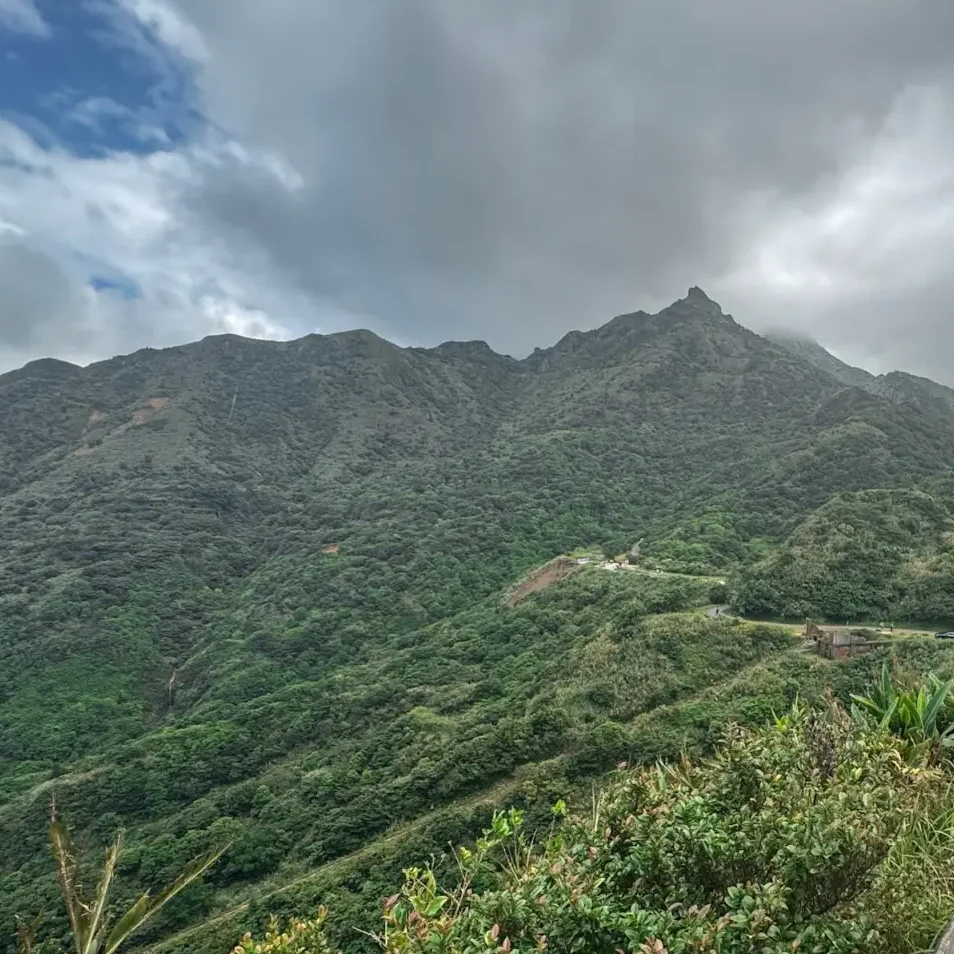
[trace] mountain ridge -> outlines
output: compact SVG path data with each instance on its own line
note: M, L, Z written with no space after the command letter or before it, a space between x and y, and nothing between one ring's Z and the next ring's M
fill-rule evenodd
M396 345L371 330L359 328L325 334L310 333L297 338L279 340L252 338L233 333L213 334L189 343L162 348L147 347L82 366L54 358L36 358L23 366L0 374L0 387L9 381L38 374L45 377L70 378L88 369L106 366L113 362L139 362L147 355L186 354L196 349L213 348L234 343L241 347L285 349L302 349L331 344L333 351L359 354L366 357L394 352L408 352L430 355L485 356L493 360L502 360L515 370L519 367L537 370L551 366L553 357L563 357L595 343L608 347L614 342L626 344L659 330L660 325L706 317L735 324L735 320L698 286L692 286L684 297L655 313L640 311L623 313L592 329L570 331L550 346L538 347L521 359L494 350L485 340L448 340L431 347ZM841 361L808 335L783 329L773 329L758 333L738 325L751 334L760 337L841 382L896 401L924 399L927 395L954 411L954 390L924 377L897 370L877 375Z
M897 370L878 375L874 375L863 369L851 366L837 358L812 338L789 332L777 331L765 333L767 339L825 371L849 386L858 387L880 397L885 397L898 403L923 403L954 411L954 390L928 378Z

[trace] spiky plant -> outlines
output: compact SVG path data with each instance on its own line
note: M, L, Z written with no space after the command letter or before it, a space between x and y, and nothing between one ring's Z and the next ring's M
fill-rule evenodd
M114 921L107 915L107 905L118 861L124 845L124 832L120 831L112 845L107 849L105 861L94 894L88 898L80 882L78 862L68 827L58 815L54 801L52 806L49 838L56 865L58 882L66 910L76 954L112 954L175 896L212 866L229 846L225 845L195 859L172 881L154 896L147 892ZM35 947L34 930L22 921L19 927L20 954L33 954Z
M932 675L929 685L919 687L915 690L903 690L894 685L887 662L882 667L881 680L870 696L852 695L854 715L858 718L873 718L881 727L898 735L907 745L906 754L913 762L924 758L937 759L941 747L950 747L953 741L950 711L953 699L954 680L941 680Z

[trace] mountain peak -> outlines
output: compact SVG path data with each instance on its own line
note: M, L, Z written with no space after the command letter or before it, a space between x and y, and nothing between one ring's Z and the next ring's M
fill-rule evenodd
M717 316L721 316L724 314L719 303L710 298L699 286L692 286L685 297L675 302L664 311L668 312L700 314Z
M669 319L680 318L703 319L728 317L723 311L719 303L710 298L699 286L691 286L685 297L678 299L659 313Z

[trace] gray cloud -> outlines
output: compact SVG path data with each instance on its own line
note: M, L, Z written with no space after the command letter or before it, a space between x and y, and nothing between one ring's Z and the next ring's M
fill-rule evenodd
M75 275L68 274L52 256L16 236L0 236L0 288L3 294L0 309L0 373L39 355L54 354L67 359L86 361L101 354L131 350L159 336L152 328L155 312L137 311L136 305L109 294L97 295Z
M87 283L85 269L69 271L44 250L17 235L0 235L0 374L38 356L52 355L81 363L151 345L160 347L186 342L204 334L237 331L250 336L265 337L274 335L274 329L253 311L236 314L234 309L209 307L200 317L173 296L159 294L150 300L130 299L115 290L94 291Z
M49 257L17 240L0 240L0 286L3 290L3 300L0 306L0 346L18 350L46 341L51 330L62 326L69 327L74 316L73 311L74 298L70 283L58 265Z
M890 0L769 4L756 0L703 4L688 0L515 3L505 0L350 4L288 0L266 16L257 0L191 0L180 8L200 29L209 54L203 80L209 104L246 140L279 152L303 178L295 191L239 163L206 179L189 201L196 215L233 238L264 246L287 281L337 309L362 315L403 340L428 343L451 337L487 337L495 347L520 352L621 311L664 304L697 282L718 296L747 324L791 322L842 340L865 334L872 303L838 283L854 280L866 245L829 248L801 224L801 255L827 271L829 295L780 289L753 264L783 218L822 218L852 169L864 168L905 91L917 87L951 96L954 6L947 0L900 5ZM904 307L904 333L886 316L878 347L916 364L937 347L925 307L941 277L932 274L915 287L879 289L885 310ZM921 350L911 346L911 328L924 327Z

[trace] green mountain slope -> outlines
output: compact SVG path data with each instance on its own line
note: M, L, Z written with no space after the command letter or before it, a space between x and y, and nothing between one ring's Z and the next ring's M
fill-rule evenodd
M101 841L122 823L130 828L130 853L121 877L127 891L160 881L185 858L220 838L236 842L214 874L179 898L141 940L151 943L385 840L384 868L401 866L389 832L430 817L442 837L459 837L491 790L529 771L543 788L555 777L590 778L622 754L642 759L677 750L686 734L705 736L716 711L707 703L673 735L646 732L633 744L629 728L792 650L788 631L657 614L705 604L712 583L590 569L511 610L501 604L508 587L529 568L585 545L621 553L637 542L648 566L716 574L749 567L839 494L888 493L902 524L913 507L924 554L940 555L947 524L913 504L954 469L954 417L941 404L900 402L857 388L742 327L695 288L659 315L630 314L517 361L474 342L402 350L364 331L271 344L225 336L166 351L146 351L83 368L43 360L0 378L0 402L13 410L0 430L0 650L0 925L40 907L55 891L44 851L43 822L53 790L74 826ZM348 887L373 902L384 881L371 876ZM774 678L752 710L788 691Z
M789 618L817 615L829 619L929 621L948 629L954 622L954 519L950 508L952 497L942 489L933 495L918 491L867 491L840 495L813 513L778 550L740 571L734 599L737 606L749 614Z

